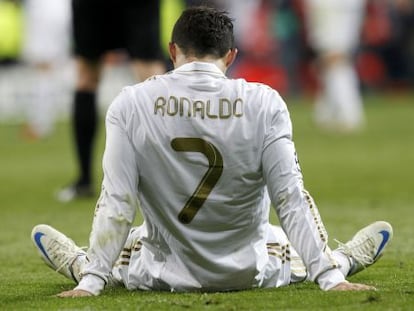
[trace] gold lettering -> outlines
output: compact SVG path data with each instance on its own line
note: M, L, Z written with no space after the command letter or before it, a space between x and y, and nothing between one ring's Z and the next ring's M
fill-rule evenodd
M170 96L168 100L167 110L167 114L171 116L173 116L177 114L178 110L178 99L176 97L172 96Z
M164 116L165 112L165 108L166 102L165 98L160 96L156 99L154 107L154 113L155 115L158 114L158 110L162 111L161 112L161 115Z
M199 112L202 119L204 119L205 115L205 104L204 102L200 100L197 100L193 102L193 116L195 117L197 116L197 112Z
M228 98L219 98L217 102L212 103L210 99L205 101L201 100L192 100L186 97L181 97L171 96L167 98L160 96L154 101L154 114L163 116L167 115L170 116L191 117L204 119L206 117L210 119L228 119L232 117L241 118L244 114L244 103L242 98L238 98L233 101Z
M210 111L210 106L211 108L210 101L209 99L207 102L207 106L206 113L207 117L211 119L216 119L218 116L216 114L212 114Z
M179 105L180 109L180 116L184 116L184 111L187 111L187 117L191 117L191 102L188 98L184 97L180 97L180 101Z
M243 115L243 100L240 98L238 98L234 101L233 106L233 115L236 117L242 117Z
M232 112L231 109L231 101L226 98L220 98L219 101L219 118L222 119L226 119L230 118Z

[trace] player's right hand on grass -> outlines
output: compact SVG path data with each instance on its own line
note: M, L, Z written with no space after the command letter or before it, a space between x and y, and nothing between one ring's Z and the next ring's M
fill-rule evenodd
M87 291L78 289L74 289L74 290L65 291L58 294L57 293L57 297L64 298L71 298L82 297L86 297L93 296L93 294Z
M334 287L329 290L334 291L362 291L371 290L375 290L377 289L373 286L357 283L343 282L341 283L340 283Z

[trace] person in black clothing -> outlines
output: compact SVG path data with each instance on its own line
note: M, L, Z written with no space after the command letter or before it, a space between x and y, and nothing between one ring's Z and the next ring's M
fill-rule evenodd
M78 179L67 187L58 192L58 199L64 203L80 197L93 196L92 167L92 160L93 148L97 125L97 108L96 97L104 56L106 52L124 48L130 57L133 74L139 82L153 75L165 72L165 64L162 50L160 46L160 28L159 24L160 6L160 1L108 0L104 1L94 0L72 0L74 41L75 49L77 72L78 77L76 82L72 115L73 134L79 168L79 174Z

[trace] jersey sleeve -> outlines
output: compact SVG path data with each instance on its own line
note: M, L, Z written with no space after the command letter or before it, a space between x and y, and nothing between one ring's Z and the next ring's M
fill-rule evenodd
M295 147L292 138L292 127L290 117L286 106L280 96L272 96L270 100L269 109L262 161L264 176L272 203L278 216L280 223L292 245L301 257L308 271L311 280L317 281L322 289L326 290L345 280L335 261L327 244L328 236L318 210L311 196L304 188L302 174L297 159ZM322 276L321 280L317 279Z
M133 115L128 109L128 103L129 99L127 91L123 91L112 103L106 115L106 142L103 160L103 167L104 175L101 193L97 203L89 241L90 245L87 255L89 262L83 272L83 276L77 288L89 291L96 295L103 289L103 285L107 283L109 274L123 247L136 214L138 203L137 195L138 179L138 170L133 147L127 133L127 128Z

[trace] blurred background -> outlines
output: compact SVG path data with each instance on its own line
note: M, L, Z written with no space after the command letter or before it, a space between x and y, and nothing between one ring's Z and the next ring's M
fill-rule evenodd
M23 139L33 140L46 137L52 132L54 121L67 117L72 97L75 76L71 51L71 9L69 0L0 0L0 123L21 123L21 135ZM163 46L167 46L172 25L183 8L195 4L208 4L226 9L235 20L235 31L239 57L229 73L233 77L243 77L247 80L264 82L275 88L286 98L313 95L319 86L315 64L316 53L309 43L309 32L307 26L305 0L226 0L204 1L162 0L161 15ZM414 0L367 0L364 9L359 42L353 56L359 80L359 86L363 92L406 92L412 88L414 81ZM117 51L106 56L107 67L99 88L99 102L104 110L123 85L134 83L122 51Z

